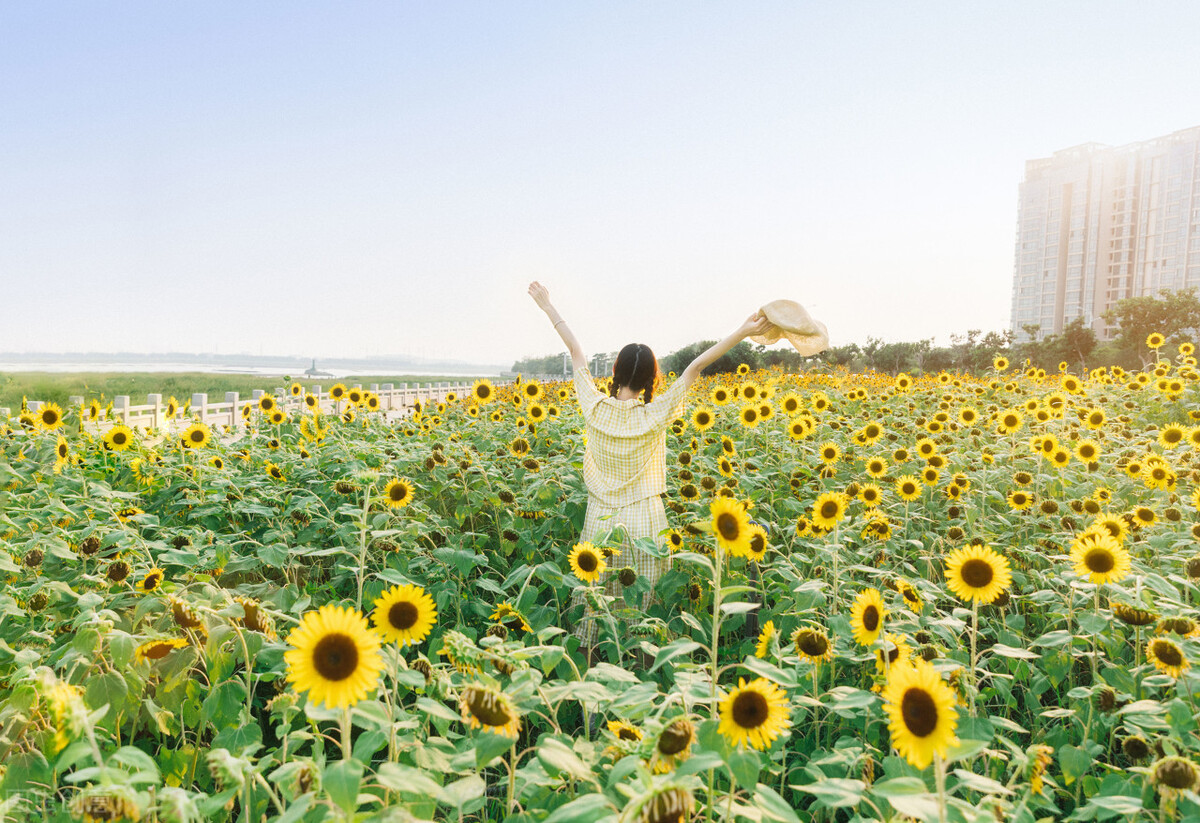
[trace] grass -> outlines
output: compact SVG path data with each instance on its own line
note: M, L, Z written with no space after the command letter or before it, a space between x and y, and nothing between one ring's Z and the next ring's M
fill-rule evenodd
M219 374L196 372L89 372L68 373L46 372L0 372L0 407L19 409L23 397L33 400L56 403L65 408L70 396L81 396L88 402L95 398L106 404L115 396L128 395L134 405L144 404L149 393L160 393L166 398L174 395L181 403L196 393L207 393L211 399L224 400L225 393L235 391L248 398L254 389L270 391L290 385L292 379L278 376ZM472 377L427 375L357 375L336 379L317 380L310 378L297 377L306 390L315 385L326 389L340 381L348 386L392 383L473 382Z

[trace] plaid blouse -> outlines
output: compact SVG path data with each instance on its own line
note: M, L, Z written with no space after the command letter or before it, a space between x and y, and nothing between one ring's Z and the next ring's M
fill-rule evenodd
M670 422L682 413L686 391L683 381L678 379L661 395L648 404L639 399L619 400L600 392L586 367L575 371L574 384L586 425L586 446L583 463L583 478L591 496L606 507L621 508L665 492L665 431Z

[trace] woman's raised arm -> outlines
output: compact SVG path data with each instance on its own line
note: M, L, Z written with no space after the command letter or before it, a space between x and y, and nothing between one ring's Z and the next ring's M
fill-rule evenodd
M727 352L735 345L746 337L764 334L772 325L761 312L754 312L740 327L725 338L697 356L684 370L679 379L683 380L686 386L690 386L698 377L703 369L710 365Z
M586 369L587 361L578 341L555 307L551 303L548 290L538 282L534 281L530 285L528 291L535 302L548 316L567 348L572 360L575 369Z

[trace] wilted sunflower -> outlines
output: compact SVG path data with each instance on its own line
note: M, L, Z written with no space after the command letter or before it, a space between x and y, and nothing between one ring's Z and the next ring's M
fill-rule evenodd
M419 643L428 636L437 619L437 610L431 597L422 587L414 585L397 585L375 600L371 619L376 629L385 641L395 642L401 646Z
M728 497L715 497L710 507L714 532L719 546L735 557L744 557L748 555L750 547L749 517L743 503Z
M107 431L104 436L103 441L106 447L111 450L120 451L128 449L133 445L133 431L123 424L117 424Z
M411 502L413 490L409 482L405 479L394 479L389 482L384 491L384 501L387 506L394 509L402 508L406 506Z
M500 690L478 684L474 684L463 689L460 695L460 708L463 720L470 728L481 729L502 736L516 738L520 729L520 716L510 698Z
M1181 647L1171 639L1164 637L1154 637L1148 644L1146 650L1147 660L1154 665L1157 670L1174 678L1179 678L1185 669L1189 668L1190 664Z
M1195 764L1183 757L1177 756L1171 756L1158 760L1153 766L1151 772L1151 781L1158 789L1164 798L1174 798L1186 791L1194 791L1200 783L1200 769Z
M957 597L968 602L977 601L984 604L990 604L1011 586L1012 580L1008 559L988 547L980 544L954 550L947 558L945 573L948 587Z
M38 425L47 430L53 430L62 425L63 419L62 409L56 404L52 402L48 402L41 405L38 409L36 415L36 420Z
M185 448L202 448L208 444L211 434L210 428L205 424L201 422L196 422L187 428L181 438L182 443Z
M163 581L165 574L164 570L156 567L146 574L143 579L136 584L135 589L140 592L147 593L157 590Z
M1109 600L1109 604L1115 616L1122 622L1130 626L1140 627L1154 624L1159 617L1155 612L1131 604Z
M370 629L365 618L353 608L328 604L317 610L304 614L298 627L292 631L287 640L290 647L283 655L288 666L287 678L296 692L308 692L310 701L322 704L329 708L342 708L354 705L363 699L376 687L382 667L379 635Z
M590 542L581 542L574 546L568 558L572 572L577 578L586 583L593 584L597 582L606 569L606 563L598 550Z
M661 774L671 771L690 757L690 750L696 740L695 726L687 717L680 717L665 726L658 736L651 762L654 772Z
M156 661L165 657L175 649L184 647L188 645L188 640L180 638L149 641L138 646L135 651L135 663Z
M1091 528L1080 534L1072 543L1071 558L1075 565L1074 570L1076 574L1088 578L1090 582L1100 585L1111 582L1118 582L1128 575L1132 566L1128 551L1106 530Z
M899 662L891 667L887 682L882 692L885 712L888 716L892 743L899 753L918 769L923 769L931 763L935 753L944 758L950 746L957 744L955 730L957 725L956 700L954 692L943 680L931 664L921 659Z
M796 630L791 637L796 652L802 660L814 664L832 659L833 653L833 645L826 633L818 628L805 627Z
M506 626L510 631L519 629L525 632L530 632L531 628L523 614L510 603L503 602L496 606L489 619Z
M760 677L748 683L740 677L738 686L720 702L720 719L718 731L734 746L744 743L757 750L766 749L790 725L789 714L789 703L785 693L778 686L764 678Z
M868 588L861 592L857 597L851 611L851 625L854 639L858 644L868 647L874 644L878 639L883 627L884 621L888 611L878 589Z

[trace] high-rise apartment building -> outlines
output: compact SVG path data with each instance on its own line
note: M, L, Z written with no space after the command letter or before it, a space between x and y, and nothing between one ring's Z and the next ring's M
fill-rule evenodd
M1200 126L1144 142L1114 148L1092 142L1060 151L1049 158L1028 161L1020 189L1011 319L1017 341L1030 339L1024 327L1037 325L1039 337L1062 332L1063 326L1079 316L1102 337L1110 336L1101 315L1121 299L1200 285Z

